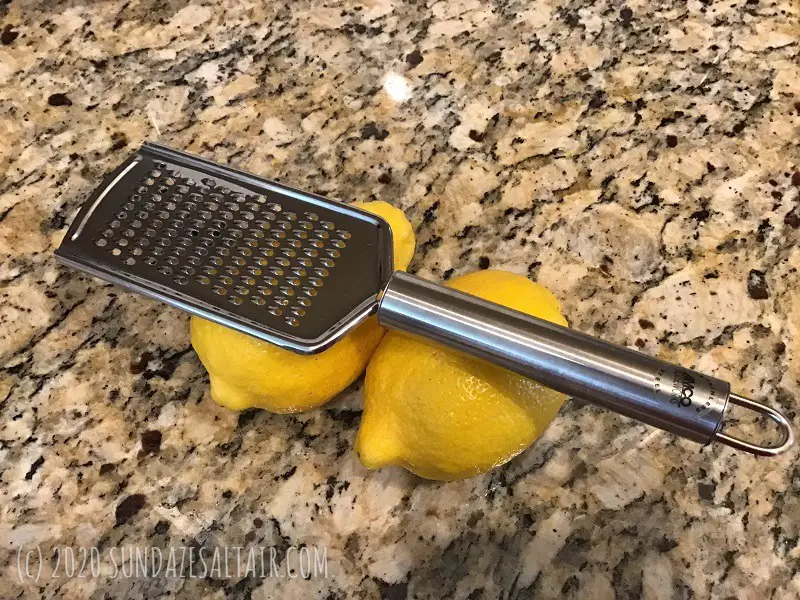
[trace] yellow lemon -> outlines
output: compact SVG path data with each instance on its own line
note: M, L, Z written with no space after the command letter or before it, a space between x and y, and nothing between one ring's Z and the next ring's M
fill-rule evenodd
M497 366L398 332L389 331L369 362L365 383L364 413L356 441L356 449L362 463L369 468L391 465L401 466L423 477L440 480L450 480L471 477L507 462L537 439L556 415L566 396ZM547 289L519 275L500 271L480 271L454 279L448 286L558 324L567 325L557 300Z
M190 327L191 343L209 373L212 398L219 404L234 410L257 407L280 413L302 412L324 404L352 383L362 372L385 332L373 317L364 322L330 348L315 355L300 355L231 329L197 317L192 317ZM413 256L415 242L413 230L403 212L384 202L353 203L360 208L383 217L390 225L393 236L395 269L405 269Z

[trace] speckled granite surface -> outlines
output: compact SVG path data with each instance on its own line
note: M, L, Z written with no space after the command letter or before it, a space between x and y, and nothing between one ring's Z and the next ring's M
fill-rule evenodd
M206 375L188 344L186 316L55 265L51 255L72 215L99 178L145 139L157 140L333 197L386 200L407 211L421 242L413 269L439 279L488 265L528 274L556 292L573 326L740 382L737 389L781 405L799 425L797 401L800 373L800 207L800 6L790 0L581 2L564 0L323 3L145 1L0 1L0 167L0 538L4 568L0 596L17 598L199 598L556 598L797 598L800 594L800 477L796 451L775 460L758 460L720 447L702 448L572 401L535 447L492 474L459 483L432 484L398 471L366 472L351 452L361 410L359 385L322 411L300 416L226 412L208 399ZM19 583L16 549L21 545L119 546L327 546L328 579L78 579ZM393 91L409 95L399 103L383 87L390 72Z

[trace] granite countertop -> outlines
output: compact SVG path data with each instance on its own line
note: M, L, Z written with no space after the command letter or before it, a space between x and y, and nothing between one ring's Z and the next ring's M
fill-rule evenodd
M383 199L406 211L420 241L412 270L437 281L486 266L524 273L552 289L573 327L732 380L736 389L784 408L796 425L800 370L800 134L800 6L791 0L564 1L312 2L148 0L6 0L0 3L0 303L0 531L3 598L299 598L402 598L787 599L800 597L800 475L797 450L768 461L717 446L703 448L576 401L570 402L535 446L492 474L446 485L423 481L397 468L368 473L352 452L360 414L360 383L323 410L296 416L228 412L209 400L207 376L189 345L186 315L56 265L52 255L77 208L101 177L145 140L158 141L344 201ZM19 547L91 546L277 547L279 563L291 545L327 549L328 578L69 578L19 582Z

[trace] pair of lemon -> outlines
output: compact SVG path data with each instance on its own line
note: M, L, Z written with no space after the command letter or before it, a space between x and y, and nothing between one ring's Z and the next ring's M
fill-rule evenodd
M257 406L278 413L302 412L323 405L352 383L366 369L363 416L355 445L360 460L368 469L397 464L425 478L449 480L473 476L508 461L532 443L543 432L565 400L565 396L501 368L394 331L386 333L373 316L325 352L309 356L299 355L194 316L191 322L191 342L210 375L212 399L235 411ZM451 280L450 287L565 326L558 302L549 291L524 277L501 271L480 271ZM386 219L393 232L395 269L406 269L414 252L414 231L402 212L382 201L355 204Z

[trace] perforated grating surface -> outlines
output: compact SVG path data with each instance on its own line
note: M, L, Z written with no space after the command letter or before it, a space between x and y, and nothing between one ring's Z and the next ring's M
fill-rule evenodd
M168 157L152 156L154 150L147 146L131 162L119 168L110 191L87 203L67 236L75 248L62 247L58 252L66 256L79 247L85 252L82 258L135 282L156 284L161 291L167 290L179 301L194 300L218 315L228 314L247 324L254 322L290 337L308 340L319 338L378 292L386 273L377 253L386 242L380 221L333 202L310 196L180 154L182 165Z

